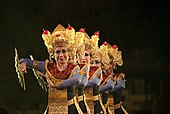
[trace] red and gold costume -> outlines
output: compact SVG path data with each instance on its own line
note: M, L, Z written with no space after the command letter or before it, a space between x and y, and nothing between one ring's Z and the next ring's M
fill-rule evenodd
M76 109L79 110L80 110L77 102L74 96L75 90L76 79L69 82L64 82L64 80L68 79L73 77L73 73L74 75L78 72L79 68L77 65L72 64L68 64L68 65L66 69L62 71L60 71L57 69L56 64L48 62L46 65L46 70L48 78L46 79L49 79L61 89L62 87L62 89L67 87L67 91L66 89L62 90L58 90L57 88L49 88L48 93L48 101L49 113L52 112L57 112L55 111L62 113L66 113L68 112L68 108L70 108L70 110L73 110L73 106L70 105L75 105ZM61 87L61 83L63 82L62 86Z

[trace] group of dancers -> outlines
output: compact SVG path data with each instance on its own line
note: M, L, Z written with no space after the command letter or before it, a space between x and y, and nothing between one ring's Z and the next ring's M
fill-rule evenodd
M98 46L99 36L99 32L95 32L90 38L82 27L78 32L70 25L66 28L59 24L51 34L48 30L43 30L42 36L44 43L47 48L49 54L49 58L44 61L39 61L37 60L26 58L19 59L18 64L16 67L18 75L22 75L27 72L27 69L33 69L34 73L36 76L42 88L47 89L48 93L48 104L47 109L44 113L53 114L128 114L123 106L122 101L122 90L125 89L125 73L116 73L116 69L117 65L121 67L123 63L122 56L122 51L119 50L117 45L112 45L106 42L105 42L100 46Z

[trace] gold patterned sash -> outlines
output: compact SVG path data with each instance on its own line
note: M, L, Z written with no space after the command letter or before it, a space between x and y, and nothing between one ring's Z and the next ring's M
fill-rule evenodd
M59 90L56 88L49 88L48 91L48 113L51 114L59 114L63 113L61 114L66 114L68 113L67 98L66 90Z

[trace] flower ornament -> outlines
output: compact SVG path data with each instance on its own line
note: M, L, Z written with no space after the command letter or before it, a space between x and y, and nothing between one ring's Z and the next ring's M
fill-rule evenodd
M114 49L117 49L119 47L116 45L112 45L113 50Z
M99 31L95 32L94 31L94 35L95 35L99 37L100 33L99 35Z
M84 33L85 33L85 28L82 28L78 31Z
M74 28L68 24L67 30L68 28L68 30L72 30Z
M56 34L56 37L59 37L60 35L61 34Z
M48 30L44 30L43 33L44 35L48 35L50 32Z
M106 42L107 41L103 42L103 45L107 46L109 44Z

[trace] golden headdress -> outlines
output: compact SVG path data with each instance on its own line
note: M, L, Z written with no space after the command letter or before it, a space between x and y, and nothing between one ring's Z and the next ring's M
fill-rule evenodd
M74 37L75 43L74 44L78 47L82 45L84 41L85 33L84 29L82 27L80 30L75 33L75 39Z
M90 38L87 33L84 33L84 39L83 43L79 48L78 46L78 51L77 52L79 56L83 55L85 51L89 51L87 52L91 53L97 49L98 49L98 44L99 36L99 32L95 32L93 36Z
M86 34L84 30L84 28L81 28L77 33L76 31L75 38L75 46L77 46L77 54L78 56L82 56L84 54L85 46L84 41L85 43L85 39L86 35L85 37Z
M98 49L99 33L100 32L94 32L94 35L91 36L91 40L90 38L86 33L85 44L85 50L89 51L90 53Z
M89 40L89 45L86 46L89 48L89 49L91 53L91 59L95 60L99 60L100 59L101 61L101 56L102 56L100 51L99 50L98 44L99 38L99 30L98 32L94 32L94 35L92 35L90 41Z
M122 52L118 50L118 46L116 45L112 45L114 46L109 46L109 55L112 60L113 64L115 64L116 66L116 64L120 66L122 66L123 62L122 56Z
M106 68L104 69L109 69L110 67L110 62L109 51L108 44L109 43L105 42L100 46L99 51L101 54L101 59L102 67Z
M91 36L91 39L92 49L95 50L98 48L99 34L99 30L98 32L94 32L94 35Z
M84 48L83 47L85 46L82 45L84 41L85 33L84 34L84 29L82 28L77 32L75 32L75 30L72 30L72 26L68 26L67 31L66 29L67 33L67 38L70 40L68 40L71 45L70 46L68 49L69 55L69 62L74 62L75 64L76 60L76 55L77 51L81 46L81 51L79 52L82 52ZM74 31L74 33L72 32Z
M105 41L100 47L99 50L101 54L101 62L104 68L107 69L109 68L112 63L113 67L116 67L116 64L120 66L123 64L122 53L121 51L118 51L118 46L116 45L111 46L110 44Z
M85 46L84 50L89 52L89 54L92 50L92 46L93 48L92 43L92 42L90 38L87 33L85 33L84 46Z
M91 60L96 60L101 61L102 59L102 54L99 49L99 48L91 52Z
M51 55L53 50L57 47L61 47L62 46L67 48L74 43L74 38L75 32L74 27L73 29L70 25L66 30L60 23L54 30L52 33L52 34L47 30L44 31L42 35L42 37L47 48L50 55Z
M69 45L70 44L74 44L74 43L75 29L71 26L69 24L66 30L66 34L65 39L68 40Z

